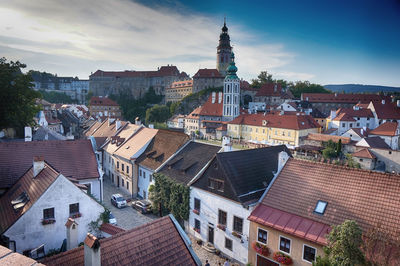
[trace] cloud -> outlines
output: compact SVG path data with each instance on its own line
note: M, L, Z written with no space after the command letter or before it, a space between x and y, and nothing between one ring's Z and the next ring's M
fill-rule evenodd
M132 1L118 0L88 0L84 1L76 0L65 1L43 0L28 1L16 0L1 5L0 12L0 51L9 51L4 55L14 60L18 59L27 64L28 68L41 69L45 66L52 67L46 72L56 72L60 75L78 76L83 79L98 69L111 70L133 69L140 70L153 70L162 65L171 64L177 65L179 69L192 75L200 68L215 68L216 52L221 25L220 19L211 18L205 15L193 14L163 7L151 8ZM239 76L248 79L256 77L261 70L273 70L289 64L296 55L288 52L282 44L272 43L264 43L248 30L239 25L228 25L232 42L236 56ZM52 58L60 61L51 63Z

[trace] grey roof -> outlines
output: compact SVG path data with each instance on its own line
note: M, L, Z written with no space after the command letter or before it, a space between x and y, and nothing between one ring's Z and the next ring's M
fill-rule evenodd
M196 176L217 153L222 147L196 142L190 142L171 159L159 172L167 176L180 183L187 184Z
M40 127L33 135L32 140L36 141L51 140L66 140L68 139L64 136L47 128Z
M290 157L292 155L285 145L280 145L271 147L238 151L218 153L213 160L207 169L192 185L219 195L236 201L246 206L255 202L259 199L272 180L278 168L278 159L280 151L286 151ZM223 191L216 190L208 187L208 178L216 179L224 182L224 187Z
M381 137L377 136L375 137L368 137L363 139L368 143L369 147L373 148L384 149L391 149Z

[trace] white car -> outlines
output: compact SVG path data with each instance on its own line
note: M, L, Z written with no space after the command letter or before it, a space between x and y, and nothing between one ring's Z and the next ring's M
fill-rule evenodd
M120 208L125 207L127 206L127 202L126 201L121 194L113 194L111 198L111 202L115 207Z
M117 221L114 215L110 212L109 215L109 223L113 225L117 225Z

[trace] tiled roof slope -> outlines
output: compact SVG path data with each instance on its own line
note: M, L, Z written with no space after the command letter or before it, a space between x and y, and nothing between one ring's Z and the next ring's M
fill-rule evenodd
M223 77L219 72L217 69L199 69L193 77L194 78L223 78Z
M344 103L351 103L356 104L359 102L365 103L369 103L371 101L378 101L380 102L383 98L390 102L390 97L388 96L382 96L375 94L341 94L335 93L337 94L323 93L302 93L301 98L301 99L305 101L308 99L309 102L321 102Z
M159 130L148 128L140 128L139 130L134 133L136 134L134 134L120 146L118 148L114 153L114 155L124 158L129 160L130 159L137 153L148 143L149 143Z
M162 66L156 71L127 71L129 70L123 71L106 71L98 70L89 77L104 77L102 76L109 77L121 78L138 77L154 77L173 76L177 76L180 74L179 71L176 66Z
M197 265L194 259L170 216L166 216L146 224L118 234L111 237L100 240L101 256L101 265L155 265L159 266L164 265ZM75 265L84 265L84 248L82 246L71 250L45 259L41 262L48 266L54 265L61 266L66 265L70 266Z
M276 128L292 129L299 130L313 128L318 128L322 127L314 120L314 118L309 115L281 115L277 114L271 115L270 114L266 115L260 113L258 114L251 114L245 113L240 115L227 124L236 124L245 125L260 126ZM265 125L263 121L267 121Z
M397 107L396 103L391 103L390 100L386 100L385 104L382 104L382 102L374 102L372 103L376 113L378 119L391 119L400 120L400 108L398 107Z
M262 201L262 204L268 206L322 223L330 225L337 225L342 223L347 219L356 220L364 232L371 228L380 226L394 238L400 231L400 213L398 209L400 198L400 176L350 168L340 166L294 159L290 158ZM314 214L313 212L319 199L328 202L324 215Z
M364 158L373 159L377 157L373 154L367 149L362 149L352 154L353 157L357 157Z
M386 149L390 149L390 147L388 145L381 137L376 136L374 137L368 137L363 139L356 143L356 146L360 146L362 147L365 145L361 142L365 141L366 142L368 146L366 146L371 148Z
M32 165L34 156L43 156L46 161L65 176L80 180L82 179L99 178L97 163L96 158L90 140L76 140L68 141L45 141L23 142L18 142L0 143L0 183L2 188L10 188Z
M116 126L116 122L115 120L109 123L109 117L102 122L102 124L95 130L94 130L90 136L97 137L106 137L108 138L115 135L117 133ZM128 122L126 121L120 121L121 125L120 124L120 128L124 127Z
M60 174L50 166L45 163L45 167L34 179L33 174L33 168L31 167L0 199L0 233L3 233L23 215L27 212L30 208L49 187L57 178ZM26 192L29 198L29 200L19 211L15 211L10 201L14 200L24 192Z
M386 122L375 128L368 134L373 135L391 136L395 136L398 135L398 123L396 122Z
M141 126L133 124L128 123L115 135L111 137L111 139L104 145L103 150L111 154L116 150L117 150L119 146L123 143L138 130L139 130Z
M193 182L192 186L196 187L236 201L244 205L248 205L257 201L261 196L273 178L278 168L278 157L280 152L284 151L291 155L285 145L280 145L271 147L255 149L217 153L216 156L202 175L197 180ZM208 178L212 178L220 180L224 182L224 191L222 192L208 187Z
M344 113L352 117L368 117L372 118L373 116L373 114L371 110L366 108L361 108L357 110L358 109L350 108L339 108L337 111L337 115L343 113Z
M347 137L333 135L314 133L310 133L306 136L308 140L312 140L324 142L329 142L327 141L331 140L336 143L338 143L340 139L343 145L344 144L348 144L351 142L351 138Z
M44 266L43 264L39 263L34 260L30 258L15 252L11 251L11 250L0 245L0 265L4 265L4 266L8 265L29 266Z
M202 107L200 107L202 106L198 107L192 111L189 115L184 118L188 119L199 119L199 115L201 111Z
M95 132L93 131L97 130L102 124L103 123L96 120L86 131L84 134L86 136L90 136Z
M203 105L200 110L199 114L203 116L222 116L223 114L223 93L221 92L217 92L219 93L215 93L215 99L214 104L212 101L213 97L213 93L210 94L208 99L207 100ZM221 101L218 100L221 98L221 100ZM220 93L221 95L221 97L220 98Z
M95 106L119 106L116 102L111 99L107 97L93 96L90 100L90 104L88 105Z
M266 83L261 86L257 92L255 96L277 96L275 97L281 96L282 92L282 88L281 84L273 83Z
M137 163L150 169L155 170L165 162L169 158L181 147L187 142L189 141L189 136L184 133L175 131L168 130L164 130L160 129L156 134L151 142L141 156L137 159Z
M124 232L125 230L117 226L115 226L111 224L107 223L103 223L100 227L100 230L111 235L115 235L121 232Z
M161 169L160 173L165 175L178 182L186 185L198 174L221 148L218 146L195 142L191 142L187 145L180 151Z

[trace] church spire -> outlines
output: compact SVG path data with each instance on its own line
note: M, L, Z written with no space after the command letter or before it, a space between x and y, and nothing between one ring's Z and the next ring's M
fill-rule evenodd
M230 37L228 33L228 28L226 25L226 17L224 17L224 24L221 30L219 41L219 44L217 48L217 69L224 77L226 74L226 70L229 65L229 59L232 47L231 48L230 41Z
M237 75L236 73L238 69L237 68L235 64L235 57L233 52L232 52L230 57L230 61L229 66L227 69L227 77L226 75L225 79L238 79Z

